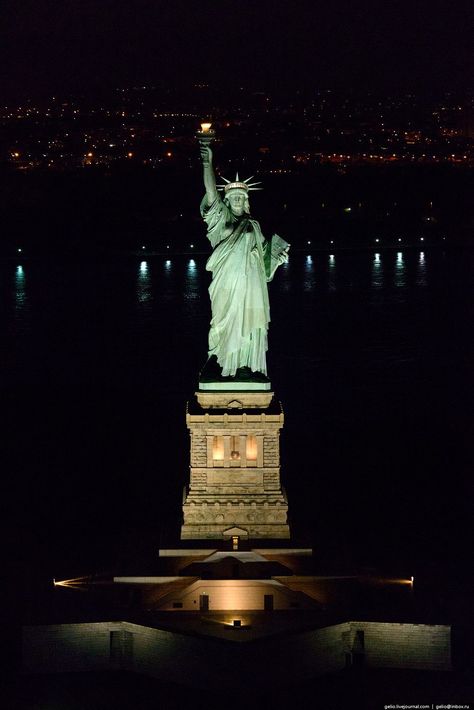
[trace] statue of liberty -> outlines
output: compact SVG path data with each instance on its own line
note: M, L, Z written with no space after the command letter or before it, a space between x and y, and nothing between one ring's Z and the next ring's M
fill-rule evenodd
M237 173L235 181L225 180L225 185L217 186L212 161L212 152L207 141L201 141L200 148L204 172L204 182L206 193L201 203L201 214L207 225L207 236L214 249L205 268L212 273L212 280L209 290L212 312L209 336L208 362L201 375L201 381L228 380L251 382L268 382L266 360L268 327L270 320L270 313L267 282L271 281L278 266L288 260L289 244L275 234L269 242L263 237L259 223L251 218L248 195L250 190L260 189L248 179L241 181ZM219 194L218 187L224 191L223 199Z

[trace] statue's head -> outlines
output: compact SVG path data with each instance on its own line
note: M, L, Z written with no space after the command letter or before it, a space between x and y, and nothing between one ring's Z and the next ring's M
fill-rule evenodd
M244 213L249 214L250 212L248 195L248 191L241 188L234 188L227 191L225 195L225 201L229 206L234 215L238 216L242 216Z
M250 213L248 194L250 190L262 189L255 186L260 183L250 183L251 177L241 182L237 172L235 180L232 182L223 177L226 184L219 186L220 189L224 189L225 196L224 200L226 204L228 204L232 212L237 216Z

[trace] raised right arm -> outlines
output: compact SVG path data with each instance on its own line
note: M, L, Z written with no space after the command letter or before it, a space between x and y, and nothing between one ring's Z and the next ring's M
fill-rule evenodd
M213 167L212 158L213 158L212 151L208 144L200 143L200 151L203 164L203 175L207 201L209 206L215 201L218 195L216 184L215 175Z

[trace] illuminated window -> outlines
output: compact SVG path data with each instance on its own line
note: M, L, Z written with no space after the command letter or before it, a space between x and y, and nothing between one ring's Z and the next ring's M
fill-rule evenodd
M223 436L214 436L213 441L213 459L216 461L224 461L224 441Z
M232 536L232 548L234 551L239 549L239 536Z
M230 448L231 450L230 457L232 461L240 461L240 436L230 436Z
M257 441L255 435L247 435L246 440L246 457L248 461L257 461Z

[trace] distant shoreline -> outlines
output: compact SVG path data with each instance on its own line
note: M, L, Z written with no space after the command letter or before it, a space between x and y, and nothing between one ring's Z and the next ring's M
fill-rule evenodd
M55 252L40 254L30 254L26 251L16 254L0 254L0 261L19 261L70 258L85 259L97 257L104 258L144 259L142 258L210 256L211 250L165 250L122 250L118 251L90 250L83 252ZM397 245L390 244L386 245L343 245L324 247L320 246L292 247L290 251L290 261L292 255L331 254L335 253L364 252L391 252L403 250L416 251L470 250L474 248L474 241L470 243L466 242L452 244L448 242L439 244L427 243L416 243L410 242Z

